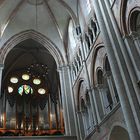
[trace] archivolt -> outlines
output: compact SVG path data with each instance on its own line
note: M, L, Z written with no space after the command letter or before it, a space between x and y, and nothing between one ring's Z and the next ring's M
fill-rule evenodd
M4 64L5 59L7 55L10 51L15 46L21 42L26 40L28 39L32 39L36 41L45 47L50 53L54 58L57 64L57 66L64 64L64 60L61 53L60 52L56 45L52 43L52 41L50 40L45 36L40 33L33 30L27 30L22 32L21 32L18 34L17 34L9 39L2 47L0 53L0 63L3 64Z

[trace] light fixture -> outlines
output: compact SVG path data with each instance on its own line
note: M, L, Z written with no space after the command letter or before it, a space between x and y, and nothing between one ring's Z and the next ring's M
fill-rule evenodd
M12 87L8 86L8 92L11 93L12 93L14 89Z
M29 81L30 77L28 74L23 74L22 77L22 79L27 81L28 79Z
M34 80L33 78L33 82L36 86L37 85L41 84L41 80L36 78Z
M38 93L43 95L44 93L45 95L46 91L44 88L40 88L39 90L38 88Z
M10 80L10 82L16 84L14 83L18 83L18 78L14 77L11 77Z

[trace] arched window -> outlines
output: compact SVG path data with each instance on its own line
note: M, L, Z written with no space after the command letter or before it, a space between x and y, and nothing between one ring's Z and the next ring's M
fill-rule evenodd
M100 85L104 84L103 83L103 73L101 69L99 69L97 73L97 83Z

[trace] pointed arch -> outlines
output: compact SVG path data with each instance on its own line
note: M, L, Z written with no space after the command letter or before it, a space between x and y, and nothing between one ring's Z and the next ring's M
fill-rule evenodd
M0 63L4 65L5 59L7 55L10 51L11 50L18 44L23 41L27 40L28 39L32 39L36 41L45 47L50 53L54 58L56 62L57 66L61 65L65 63L64 58L63 59L62 55L57 47L50 39L38 32L34 30L28 30L21 32L15 35L8 40L2 47L0 51L1 56L0 59Z
M130 140L128 132L125 128L119 125L117 125L113 127L110 132L109 136L109 140L119 140L117 139L123 140ZM121 138L122 139L120 139L120 138Z

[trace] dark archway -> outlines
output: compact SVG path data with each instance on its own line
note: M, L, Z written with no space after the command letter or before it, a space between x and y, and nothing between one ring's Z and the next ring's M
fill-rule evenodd
M112 131L110 136L109 140L130 140L129 137L127 130L122 127L118 126L115 126Z

